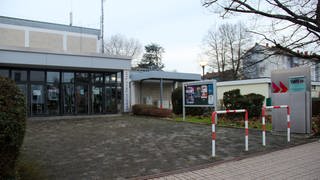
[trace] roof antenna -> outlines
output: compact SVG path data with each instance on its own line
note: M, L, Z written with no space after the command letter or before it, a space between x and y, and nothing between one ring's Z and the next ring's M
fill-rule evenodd
M69 14L70 19L69 23L70 21L69 25L72 26L73 22L73 17L72 10Z
M101 20L100 18L101 24L100 23L101 27L100 26L101 33L101 37L100 35L101 41L101 53L104 53L104 11L103 6L104 0L101 0Z

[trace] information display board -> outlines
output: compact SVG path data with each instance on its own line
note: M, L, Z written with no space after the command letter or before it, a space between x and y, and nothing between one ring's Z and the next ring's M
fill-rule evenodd
M215 80L205 80L203 81L198 81L183 83L183 111L183 118L185 118L185 107L215 107L216 105L216 99L217 95L216 82Z

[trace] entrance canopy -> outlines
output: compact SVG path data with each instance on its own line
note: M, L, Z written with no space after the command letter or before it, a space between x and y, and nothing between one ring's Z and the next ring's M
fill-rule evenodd
M177 82L196 81L201 79L201 74L185 73L174 72L158 71L130 71L130 81L136 84L132 86L132 104L141 103L145 100L147 104L157 104L161 109L164 105L166 108L171 108L170 103L171 105L171 94L173 90L177 87ZM154 85L155 82L159 82L159 86ZM152 98L152 96L155 96L159 94L160 96ZM155 101L152 99L156 99L159 98L159 101Z
M131 71L131 81L138 81L145 80L156 79L161 80L159 79L166 80L172 80L181 82L184 81L192 81L201 80L201 76L200 74L186 73L173 72L159 71Z

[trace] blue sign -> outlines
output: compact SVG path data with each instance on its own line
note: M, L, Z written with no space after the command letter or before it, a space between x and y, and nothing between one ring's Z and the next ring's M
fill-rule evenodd
M306 90L306 80L304 76L301 76L297 77L289 77L289 91L292 92L305 92Z

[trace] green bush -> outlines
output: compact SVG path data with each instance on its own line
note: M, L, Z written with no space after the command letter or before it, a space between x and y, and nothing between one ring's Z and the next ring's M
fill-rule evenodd
M26 111L25 98L13 81L7 78L0 77L0 179L15 179L17 175L15 167L20 150L21 145L22 145L25 132L26 122Z
M174 114L182 114L183 103L182 98L183 98L182 95L182 87L177 87L179 88L174 89L171 96L172 104L173 107L172 110Z
M313 117L312 120L312 132L314 136L320 136L320 115Z
M246 100L245 107L247 109L249 113L249 117L260 117L262 112L262 108L265 97L259 94L251 93L249 94L244 96Z
M261 111L265 97L259 94L252 93L247 95L241 95L239 89L235 89L224 93L223 98L224 105L226 108L227 109L247 109L249 113L249 117L260 117L261 115ZM237 115L234 116L238 117Z
M157 117L171 117L172 115L172 113L170 109L162 109L155 107L157 106L141 104L137 104L132 106L132 110L133 114L138 115L154 116Z
M223 98L223 102L226 109L243 109L244 107L243 105L245 101L243 96L240 94L240 90L238 89L233 89L235 90L231 90L224 93Z

